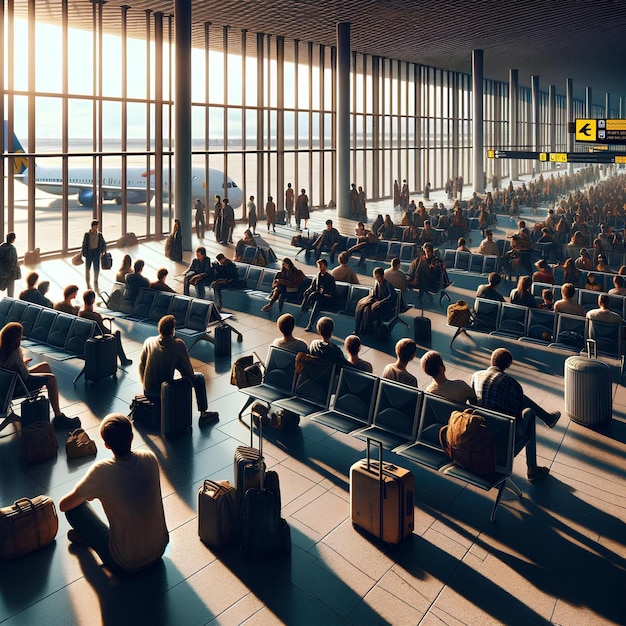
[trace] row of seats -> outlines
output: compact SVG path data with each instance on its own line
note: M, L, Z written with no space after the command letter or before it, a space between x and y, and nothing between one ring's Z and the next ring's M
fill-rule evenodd
M146 288L142 288L139 292L131 313L114 312L114 315L130 320L156 325L164 315L173 315L176 319L176 333L186 339L194 340L205 334L208 326L221 320L221 316L213 302L198 298Z
M492 272L500 272L501 266L499 257L494 255L484 255L476 253L447 249L443 251L443 262L448 270L452 269L465 272L469 272L488 275Z
M245 288L228 289L223 292L223 298L226 305L238 310L244 311L252 314L260 314L262 306L267 303L275 277L279 270L271 268L261 268L244 264L237 264L238 273L240 284L246 284ZM343 282L337 280L336 285L338 296L332 308L324 309L324 313L329 314L335 322L336 335L349 334L354 328L354 318L356 305L359 300L371 293L372 288L364 285L355 285ZM396 289L396 302L393 314L382 323L388 337L397 323L406 324L398 315L409 308L405 301L402 293ZM297 317L301 302L294 293L294 298L285 300L285 310L293 313ZM305 278L310 283L311 277Z
M474 313L473 320L466 330L472 330L510 339L576 352L585 351L587 339L594 340L600 355L623 361L624 356L623 337L623 325L591 320L581 316L565 314L547 310L532 308L480 298L476 298L474 305Z
M576 289L576 300L587 312L598 307L598 297L600 292L586 289ZM539 305L542 301L542 293L544 289L550 289L553 293L555 302L562 298L561 289L562 285L553 285L538 282L532 284L531 291ZM610 310L616 313L626 320L626 296L614 294L607 294L609 299L609 306Z
M4 297L0 302L0 328L11 322L20 322L23 327L23 339L22 344L34 352L45 353L46 357L62 360L73 358L84 358L86 341L97 333L97 326L95 322L39 305L8 297Z
M271 346L268 355L262 384L240 390L248 397L238 416L241 420L245 410L253 401L258 400L292 411L338 431L349 433L362 440L372 440L380 443L384 449L392 451L418 465L464 481L486 490L497 487L499 491L491 513L492 522L503 492L512 471L514 455L527 443L523 440L515 444L515 418L480 408L480 413L485 417L496 448L496 472L489 476L479 476L454 464L442 449L439 440L439 429L447 424L452 410L462 410L467 407L421 391L417 389L347 367L342 368L335 386L336 365L313 357L307 357L296 373L296 354Z

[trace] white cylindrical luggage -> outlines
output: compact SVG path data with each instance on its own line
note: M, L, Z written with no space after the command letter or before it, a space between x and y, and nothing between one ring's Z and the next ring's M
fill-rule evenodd
M595 358L591 358L591 350L588 349L589 357L577 356L569 357L565 362L565 383L564 387L565 395L565 411L574 422L588 426L600 426L609 422L612 417L612 373L609 365Z

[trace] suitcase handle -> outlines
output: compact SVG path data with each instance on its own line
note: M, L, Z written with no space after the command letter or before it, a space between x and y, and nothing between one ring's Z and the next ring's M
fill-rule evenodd
M383 449L382 442L366 437L366 448L367 470L370 471L370 447L373 440L378 445L379 455L379 470L378 474L379 478L379 538L383 541L384 531L384 505L383 507L384 493L383 466Z
M597 359L597 342L593 339L590 338L586 339L586 346L588 358L592 358Z
M259 485L259 489L263 491L264 485L264 470L263 447L263 435L262 431L263 425L263 419L258 419L259 427L259 472L260 478ZM250 414L250 447L253 448L253 440L254 422L252 412ZM269 407L268 412L269 414Z

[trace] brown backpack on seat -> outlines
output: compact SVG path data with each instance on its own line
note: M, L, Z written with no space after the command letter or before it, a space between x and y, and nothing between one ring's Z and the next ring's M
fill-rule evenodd
M469 408L462 411L453 411L450 416L448 424L440 429L439 437L442 448L455 463L473 473L486 475L495 473L495 447L484 417Z

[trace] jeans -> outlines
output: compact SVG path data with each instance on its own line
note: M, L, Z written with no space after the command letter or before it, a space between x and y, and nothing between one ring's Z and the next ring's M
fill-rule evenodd
M85 276L87 288L90 288L90 269L93 265L94 273L94 287L97 288L100 268L100 253L98 249L89 250L85 258Z

